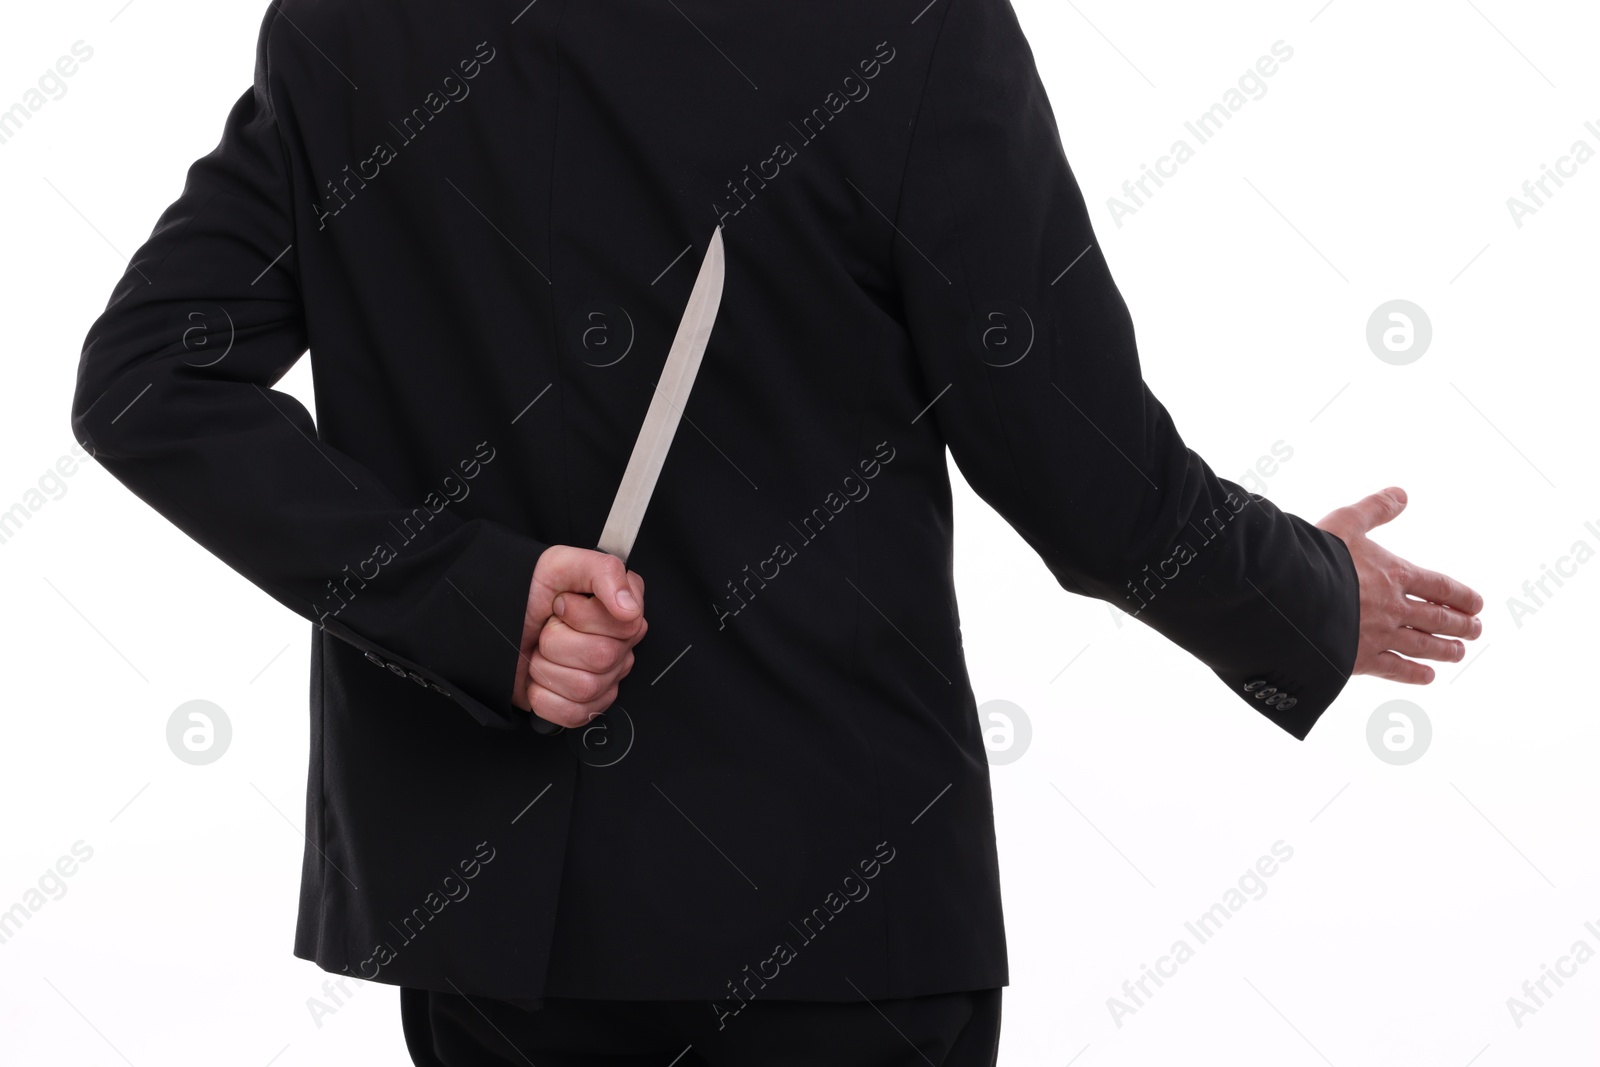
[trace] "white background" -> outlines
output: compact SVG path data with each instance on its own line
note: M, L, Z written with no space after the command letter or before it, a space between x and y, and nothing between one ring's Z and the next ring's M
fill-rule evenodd
M1519 228L1505 202L1581 138L1600 151L1593 6L1484 0L1209 3L1015 0L1057 110L1063 141L1138 329L1146 378L1198 453L1235 481L1280 442L1293 452L1266 480L1270 499L1310 519L1392 483L1410 491L1411 508L1377 537L1400 555L1459 577L1486 595L1485 636L1423 689L1357 678L1302 744L1254 714L1195 660L1104 605L1062 593L1021 541L963 487L958 498L958 576L970 670L980 702L1004 698L1026 709L1033 741L1017 760L993 769L1012 966L1002 1064L1591 1065L1600 1053L1600 959L1586 964L1518 1027L1505 1002L1581 939L1600 952L1600 910L1593 663L1600 560L1587 563L1520 620L1507 603L1581 540L1600 550L1600 498L1593 479L1599 159L1586 164ZM317 1024L307 1006L325 975L290 955L301 856L309 628L175 530L90 462L0 547L6 701L0 719L0 910L16 902L79 840L94 854L0 951L0 1061L97 1065L406 1064L393 988L367 985ZM0 270L7 385L0 445L0 511L20 501L73 445L67 418L80 342L136 249L249 82L263 3L111 0L10 6L0 36L0 106L10 106L78 39L95 55L0 153L5 255ZM164 723L178 703L215 700L233 720L233 746L216 765L192 768L167 751ZM1367 746L1368 717L1396 697L1416 701L1434 725L1431 748L1406 767L1382 763ZM1423 358L1402 367L1378 360L1365 341L1368 316L1393 298L1421 305L1435 333ZM1294 55L1208 144L1183 130L1280 39ZM1294 854L1207 944L1184 931L1281 839ZM1105 203L1182 136L1197 153L1120 227ZM1182 937L1196 955L1118 1027L1106 1002ZM282 384L311 405L306 360Z

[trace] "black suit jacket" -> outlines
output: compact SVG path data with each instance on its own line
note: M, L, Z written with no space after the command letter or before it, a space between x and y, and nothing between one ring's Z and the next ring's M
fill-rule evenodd
M1092 229L1030 52L1008 0L825 0L807 5L699 0L281 0L262 22L255 76L87 334L71 417L75 435L115 477L313 628L305 863L295 952L327 969L394 983L495 996L882 998L1005 984L1007 969L987 763L965 665L954 589L947 447L970 484L1038 551L1064 589L1119 605L1204 662L1250 711L1302 739L1348 679L1357 643L1357 580L1343 542L1212 472L1142 381L1132 324ZM720 224L729 256L721 315L633 556L652 626L616 704L587 730L538 735L510 702L529 577L548 544L594 545L709 237ZM273 385L310 349L318 419Z

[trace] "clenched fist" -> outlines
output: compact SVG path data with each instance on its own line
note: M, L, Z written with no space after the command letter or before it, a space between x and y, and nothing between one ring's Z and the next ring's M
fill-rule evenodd
M563 727L581 727L606 710L616 699L620 679L628 674L634 663L633 648L648 630L643 611L644 580L611 554L555 544L541 553L532 578L521 644L520 670L513 696L515 706Z

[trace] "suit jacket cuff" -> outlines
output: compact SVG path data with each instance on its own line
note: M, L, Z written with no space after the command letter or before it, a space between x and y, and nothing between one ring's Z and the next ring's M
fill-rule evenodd
M1322 543L1323 564L1312 588L1273 598L1273 607L1284 632L1284 640L1275 643L1270 656L1248 656L1213 670L1237 695L1298 740L1304 740L1316 722L1340 694L1353 673L1359 635L1360 612L1359 583L1352 558L1344 540L1295 516L1288 516Z
M531 715L511 703L513 688L525 665L521 660L520 644L533 572L546 544L490 520L474 519L465 524L475 535L451 564L439 586L402 617L387 620L380 633L359 634L330 614L319 623L331 633L361 649L373 664L446 696L464 708L480 724L494 728L532 731ZM399 648L417 650L411 658L399 653Z

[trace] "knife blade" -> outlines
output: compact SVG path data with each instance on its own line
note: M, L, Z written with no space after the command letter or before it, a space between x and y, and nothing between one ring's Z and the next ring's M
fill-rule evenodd
M725 252L720 223L713 233L651 401L597 545L598 550L615 555L625 563L633 547L708 344L720 306L725 276ZM565 729L537 716L530 716L535 733L548 734Z
M725 280L725 253L720 224L713 233L658 383L596 548L626 561L634 544L692 388L719 310Z

